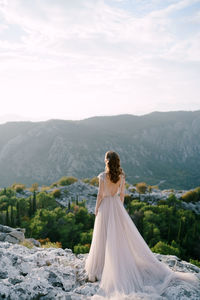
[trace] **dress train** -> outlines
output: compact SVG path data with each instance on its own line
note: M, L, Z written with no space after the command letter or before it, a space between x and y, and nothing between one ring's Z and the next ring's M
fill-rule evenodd
M106 296L109 299L137 299L137 297L154 297L148 299L164 299L159 298L168 286L172 279L176 279L183 280L190 284L194 285L194 288L198 286L199 281L194 274L173 271L166 265L158 260L146 243L133 222L120 199L119 195L104 197L98 210L94 225L93 234L90 250L85 262L85 269L88 276L95 277L100 281L98 293L91 298L94 299L105 299ZM127 295L131 295L135 298L126 298Z

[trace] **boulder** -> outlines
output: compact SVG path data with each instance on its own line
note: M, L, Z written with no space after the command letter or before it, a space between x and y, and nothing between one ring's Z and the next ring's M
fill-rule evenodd
M26 238L27 241L31 242L34 246L39 247L41 247L41 243L37 240L33 238Z
M25 229L23 228L12 228L8 226L2 225L0 223L0 241L3 241L11 243L18 243L23 242L25 238L24 233L25 233Z
M24 241L25 237L23 232L15 230L14 230L8 234L9 236L13 237L19 241L22 242Z

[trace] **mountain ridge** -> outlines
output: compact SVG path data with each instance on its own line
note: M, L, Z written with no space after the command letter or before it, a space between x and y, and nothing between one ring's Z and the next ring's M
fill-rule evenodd
M119 153L122 167L125 171L127 182L133 183L144 181L152 185L161 182L160 188L190 189L199 185L200 176L198 170L200 166L199 158L200 148L200 110L194 111L153 112L140 116L125 114L110 116L100 116L79 120L61 120L53 119L46 121L34 122L30 121L16 122L10 122L0 125L0 187L9 186L14 182L22 182L29 185L36 181L40 184L49 184L63 176L74 176L78 178L94 177L104 169L104 156L106 151L113 150Z

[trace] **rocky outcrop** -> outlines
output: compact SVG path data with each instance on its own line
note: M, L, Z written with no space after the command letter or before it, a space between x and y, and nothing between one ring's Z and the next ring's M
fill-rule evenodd
M87 277L84 268L86 258L88 254L81 254L75 255L70 249L52 248L43 248L35 247L29 249L21 245L4 242L0 242L0 299L18 300L31 299L62 299L64 300L89 299L98 292L99 285L99 281L92 283L87 281ZM182 299L190 299L194 300L200 299L200 289L195 289L183 282L179 282L176 280L170 284L162 299L169 300ZM168 256L155 254L157 258L167 264L173 269L178 271L195 273L200 280L200 269L192 264L182 261L175 256ZM143 297L138 299L148 299Z
M77 182L67 186L61 186L47 190L46 192L49 193L53 192L54 189L59 189L61 196L55 200L60 204L60 205L66 207L68 206L68 202L77 199L80 201L86 199L86 206L89 212L94 213L96 202L98 187L91 185L80 180L75 181ZM139 194L136 190L136 187L132 185L125 189L125 194L130 195L134 198L141 198L139 199L153 205L157 205L158 200L165 200L169 197L172 192L178 200L181 196L188 190L177 190L173 189L165 190L161 190L158 188L152 188L151 193L147 192L144 194ZM182 201L181 204L182 208L186 209L191 210L197 214L200 214L200 201L193 203L191 202L187 203ZM19 198L28 198L33 194L27 188L23 192L15 194ZM43 190L39 186L39 191Z
M5 226L0 224L0 241L4 242L14 243L12 244L23 242L25 239L24 232L25 234L25 229L19 228L12 228L8 226Z

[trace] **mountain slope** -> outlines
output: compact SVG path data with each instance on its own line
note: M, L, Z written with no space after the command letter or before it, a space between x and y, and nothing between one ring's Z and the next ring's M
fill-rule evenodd
M11 122L0 125L0 187L10 185L17 180L29 185L36 181L40 184L49 184L64 175L70 175L80 178L91 177L95 176L104 169L104 156L106 151L111 150L117 151L121 158L121 164L125 171L127 182L133 183L144 181L150 184L160 184L160 188L190 189L199 185L200 179L200 162L199 158L200 150L200 111L191 111L154 112L143 116L125 115L98 117L94 117L78 121L51 120L44 122Z

